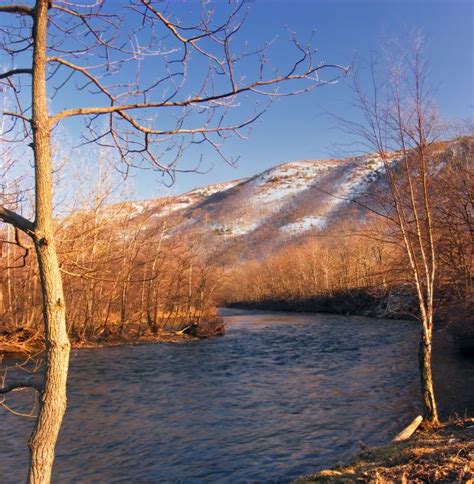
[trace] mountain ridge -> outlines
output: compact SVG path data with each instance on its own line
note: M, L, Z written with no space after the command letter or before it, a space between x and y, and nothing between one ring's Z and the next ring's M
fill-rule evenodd
M197 188L176 196L138 202L125 202L132 211L132 218L145 218L147 226L157 231L165 220L173 219L168 237L179 233L199 238L208 247L214 247L217 251L237 249L248 253L272 250L293 240L323 232L344 220L354 224L366 216L365 206L375 202L373 195L387 188L384 164L380 156L372 154L335 159L290 161L267 169L251 177L238 179ZM440 142L440 147L435 149L441 153L449 149L456 150L456 141ZM392 152L389 163L397 163L400 156Z

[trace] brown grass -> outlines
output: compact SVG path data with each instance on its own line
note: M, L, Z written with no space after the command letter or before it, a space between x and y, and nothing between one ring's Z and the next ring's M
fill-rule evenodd
M348 483L357 482L380 483L424 483L447 482L472 483L474 478L474 418L455 419L435 430L425 429L418 432L408 441L368 450L363 452L356 461L347 466L323 470L314 474L300 478L295 482L302 483L312 482L321 483Z
M96 348L164 342L180 342L217 336L225 334L225 326L221 317L212 314L208 319L202 321L188 332L176 330L161 330L154 334L143 324L129 324L126 331L121 331L119 324L111 325L97 337L89 339L70 338L72 348ZM25 328L18 328L11 330L4 330L0 332L0 355L5 354L34 354L44 350L44 338L41 332Z

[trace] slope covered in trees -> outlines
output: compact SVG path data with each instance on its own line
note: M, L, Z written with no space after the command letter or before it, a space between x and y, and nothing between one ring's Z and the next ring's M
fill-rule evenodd
M345 210L324 229L314 228L311 234L294 239L291 244L266 255L261 254L240 264L232 274L223 296L226 302L235 305L271 309L298 310L377 315L383 317L418 317L415 290L410 274L409 262L399 234L394 228L389 217L392 208L387 194L383 175L351 204L360 216L357 220ZM437 290L435 297L437 319L451 323L464 333L472 333L473 329L467 322L472 311L472 163L474 139L468 137L445 143L438 143L430 148L431 168L431 197L436 201L433 212L434 237L438 252ZM393 169L398 169L395 161Z
M180 196L141 202L106 203L105 195L97 198L88 210L78 210L57 222L58 246L68 302L68 331L74 342L102 342L135 339L160 333L164 330L179 331L193 322L200 324L204 334L221 328L215 325L216 305L228 304L273 309L352 313L390 317L414 317L416 309L407 260L400 242L387 220L372 212L387 209L385 176L375 156L341 160L296 162L278 166L252 178L201 188ZM453 320L465 329L464 319L469 312L472 273L471 164L474 141L471 137L435 145L431 150L436 158L433 188L436 192L436 236L442 250L439 255L441 291L436 295L440 318ZM26 329L19 339L41 334L41 305L36 264L25 245L3 244L1 281L3 286L0 311L10 333L15 328Z

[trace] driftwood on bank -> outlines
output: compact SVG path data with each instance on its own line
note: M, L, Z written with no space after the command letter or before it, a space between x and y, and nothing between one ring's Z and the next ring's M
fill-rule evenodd
M223 335L225 332L225 325L221 317L217 316L205 322L205 324L201 324L194 322L190 324L182 329L173 333L179 335L183 335L190 336L196 338L205 338L215 336Z
M183 335L183 334L192 336L196 336L197 335L198 325L197 323L192 323L190 324L182 329L183 330L175 331L175 334L179 335Z
M400 442L409 439L415 432L423 421L423 417L419 414L412 422L412 423L395 436L392 442Z

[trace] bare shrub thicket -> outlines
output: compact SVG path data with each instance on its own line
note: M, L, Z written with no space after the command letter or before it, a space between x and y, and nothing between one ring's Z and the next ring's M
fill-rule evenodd
M73 340L87 342L117 338L133 338L147 333L155 335L164 330L180 330L191 323L197 323L207 332L206 324L214 321L214 293L220 282L219 271L209 260L204 263L203 250L197 241L170 234L176 221L166 217L154 223L151 215L136 216L132 205L124 203L99 210L77 212L61 222L57 228L58 250L63 275L65 296L68 302L67 323L68 333ZM11 330L23 329L42 337L42 313L37 264L34 258L27 256L27 250L18 245L6 244L2 250L0 281L3 287L0 312L3 324Z
M303 300L323 296L331 296L337 293L363 288L379 291L393 284L395 278L401 278L400 270L389 271L389 267L395 267L394 251L375 235L375 228L366 224L366 233L355 235L348 232L344 235L329 232L308 238L301 244L285 247L263 260L255 260L242 264L232 275L223 293L224 299L230 303L235 302L271 300Z
M262 47L247 45L245 27L248 1L204 3L185 13L172 2L137 0L87 2L42 0L0 4L1 28L0 51L8 60L0 75L2 90L15 106L2 112L9 121L2 134L3 143L22 147L21 158L31 160L34 170L27 170L34 179L34 214L29 218L17 212L8 199L0 198L0 220L24 234L33 246L37 257L46 344L46 373L40 392L38 420L29 443L31 454L28 482L50 482L55 447L66 406L66 387L70 349L66 305L54 228L52 164L56 150L52 143L52 132L69 123L77 141L87 146L98 145L113 148L119 166L126 172L132 167L146 167L166 173L172 181L178 169L192 171L200 164L178 166L184 151L190 145L202 145L205 154L212 152L228 161L221 149L222 140L231 135L243 136L246 128L262 115L272 99L306 92L336 79L345 69L315 61L316 51L314 46L301 43L294 34L290 34L294 55L279 69L269 61L270 43ZM130 281L120 284L125 301ZM334 70L325 81L321 76L329 69ZM0 394L8 393L6 389L0 389Z

